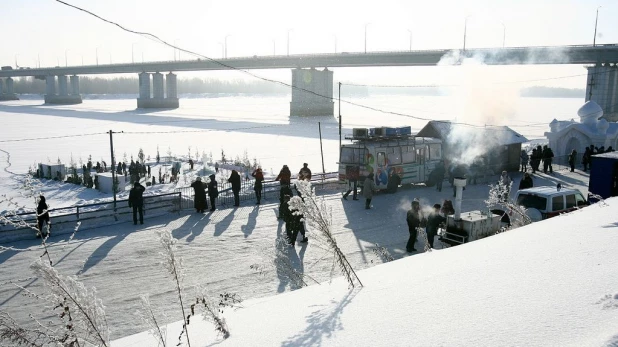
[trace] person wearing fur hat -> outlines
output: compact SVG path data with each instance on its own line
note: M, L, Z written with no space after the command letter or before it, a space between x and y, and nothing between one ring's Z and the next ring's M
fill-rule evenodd
M37 236L45 237L47 230L44 230L44 226L50 226L50 219L48 211L50 207L47 205L45 197L42 194L39 198L39 202L37 208L37 227L38 231Z
M192 183L191 186L194 190L194 206L197 213L203 213L208 207L206 196L206 183L202 182L201 177L198 176L195 182Z
M366 199L365 204L365 209L370 209L371 205L371 201L373 196L373 193L377 191L375 183L373 179L374 176L373 173L369 173L366 178L364 182L362 194L365 198Z
M215 211L215 200L218 196L218 190L216 178L214 174L209 175L210 181L208 184L208 195L210 199L211 207L210 211L212 212Z
M230 177L228 178L228 182L231 184L234 197L234 206L237 207L239 206L239 194L241 187L241 179L239 174L236 170L232 170Z
M262 170L259 166L252 174L252 175L255 179L254 190L256 195L257 203L255 203L259 205L261 201L264 177Z
M143 194L146 188L139 183L140 182L135 182L133 187L130 191L128 202L130 207L132 207L133 211L133 217L134 225L138 224L137 223L137 215L139 211L139 218L140 224L143 224L143 204L144 206L143 198Z

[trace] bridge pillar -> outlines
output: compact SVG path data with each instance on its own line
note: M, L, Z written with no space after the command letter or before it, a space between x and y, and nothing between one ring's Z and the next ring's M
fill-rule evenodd
M611 122L615 122L618 121L618 66L607 64L598 64L591 67L587 67L588 71L586 93L586 101L593 100L603 109L604 118Z
M80 95L79 82L79 76L75 75L71 76L70 77L71 95Z
M312 68L310 69L296 69L292 70L292 100L290 103L290 116L334 116L333 87L333 72L326 68L322 71Z
M179 102L177 96L176 76L170 72L166 77L166 83L164 83L164 76L158 72L153 74L152 86L153 94L151 98L150 89L150 74L145 72L139 74L139 88L140 92L137 102L137 108L179 108ZM167 99L165 96L165 87L167 87Z
M0 79L0 101L19 100L19 99L15 94L13 88L13 79L9 76L6 80L6 89L5 87L3 91L3 81L4 80Z
M58 84L58 93L56 93L56 76L48 75L46 78L46 93L44 97L45 104L69 105L82 103L82 99L80 93L74 93L72 92L69 96L67 80L67 75L61 75L57 76ZM74 89L74 82L77 76L71 76L71 85Z

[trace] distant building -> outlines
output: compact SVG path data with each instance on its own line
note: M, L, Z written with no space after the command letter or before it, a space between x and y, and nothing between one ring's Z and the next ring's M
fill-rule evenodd
M443 142L444 159L447 163L472 165L475 160L482 159L482 165L488 168L495 173L501 172L502 170L513 171L519 170L522 143L529 142L526 137L505 126L478 127L444 121L431 121L418 132L417 136L440 138Z
M555 157L566 157L574 149L576 150L580 159L586 147L593 145L600 148L602 145L606 149L611 146L616 150L618 143L618 123L610 122L603 118L603 111L599 105L594 101L588 101L577 111L580 118L579 122L574 120L568 121L559 121L555 119L550 123L550 132L546 132L545 135L549 141L549 146L553 149Z

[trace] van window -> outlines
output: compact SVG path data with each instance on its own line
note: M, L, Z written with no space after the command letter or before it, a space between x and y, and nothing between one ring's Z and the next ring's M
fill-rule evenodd
M377 165L379 166L383 166L385 165L385 161L386 157L384 152L378 152L377 155Z
M364 164L366 155L366 149L362 148L342 147L341 152L341 162L351 164Z
M547 204L547 198L528 194L520 194L517 199L517 205L526 208L533 208L537 209L541 211L545 211Z
M388 158L389 162L391 165L396 164L400 164L402 163L401 148L399 147L394 147L392 153L388 155Z
M564 206L564 200L563 196L556 196L552 197L552 211L560 211L565 209Z
M575 194L570 194L565 196L566 204L566 208L568 209L577 207L576 199Z
M442 148L440 144L433 144L429 145L429 159L432 160L438 160L442 159Z
M576 195L575 193L576 202L576 206L578 207L582 207L587 205L587 203L585 199L582 194L578 193Z
M414 147L410 146L406 147L403 147L403 151L402 156L403 163L413 163L416 161L416 157Z

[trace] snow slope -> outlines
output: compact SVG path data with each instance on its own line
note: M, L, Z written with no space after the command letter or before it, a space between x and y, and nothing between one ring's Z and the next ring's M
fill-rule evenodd
M350 290L342 278L281 295L248 301L237 311L226 310L225 316L232 335L225 341L215 335L212 325L195 320L189 326L193 346L421 346L613 346L618 343L618 226L615 215L618 199L613 199L570 214L534 224L461 246L421 254L359 271L364 288ZM115 341L113 347L156 346L147 332ZM169 326L168 345L177 341L179 323Z

